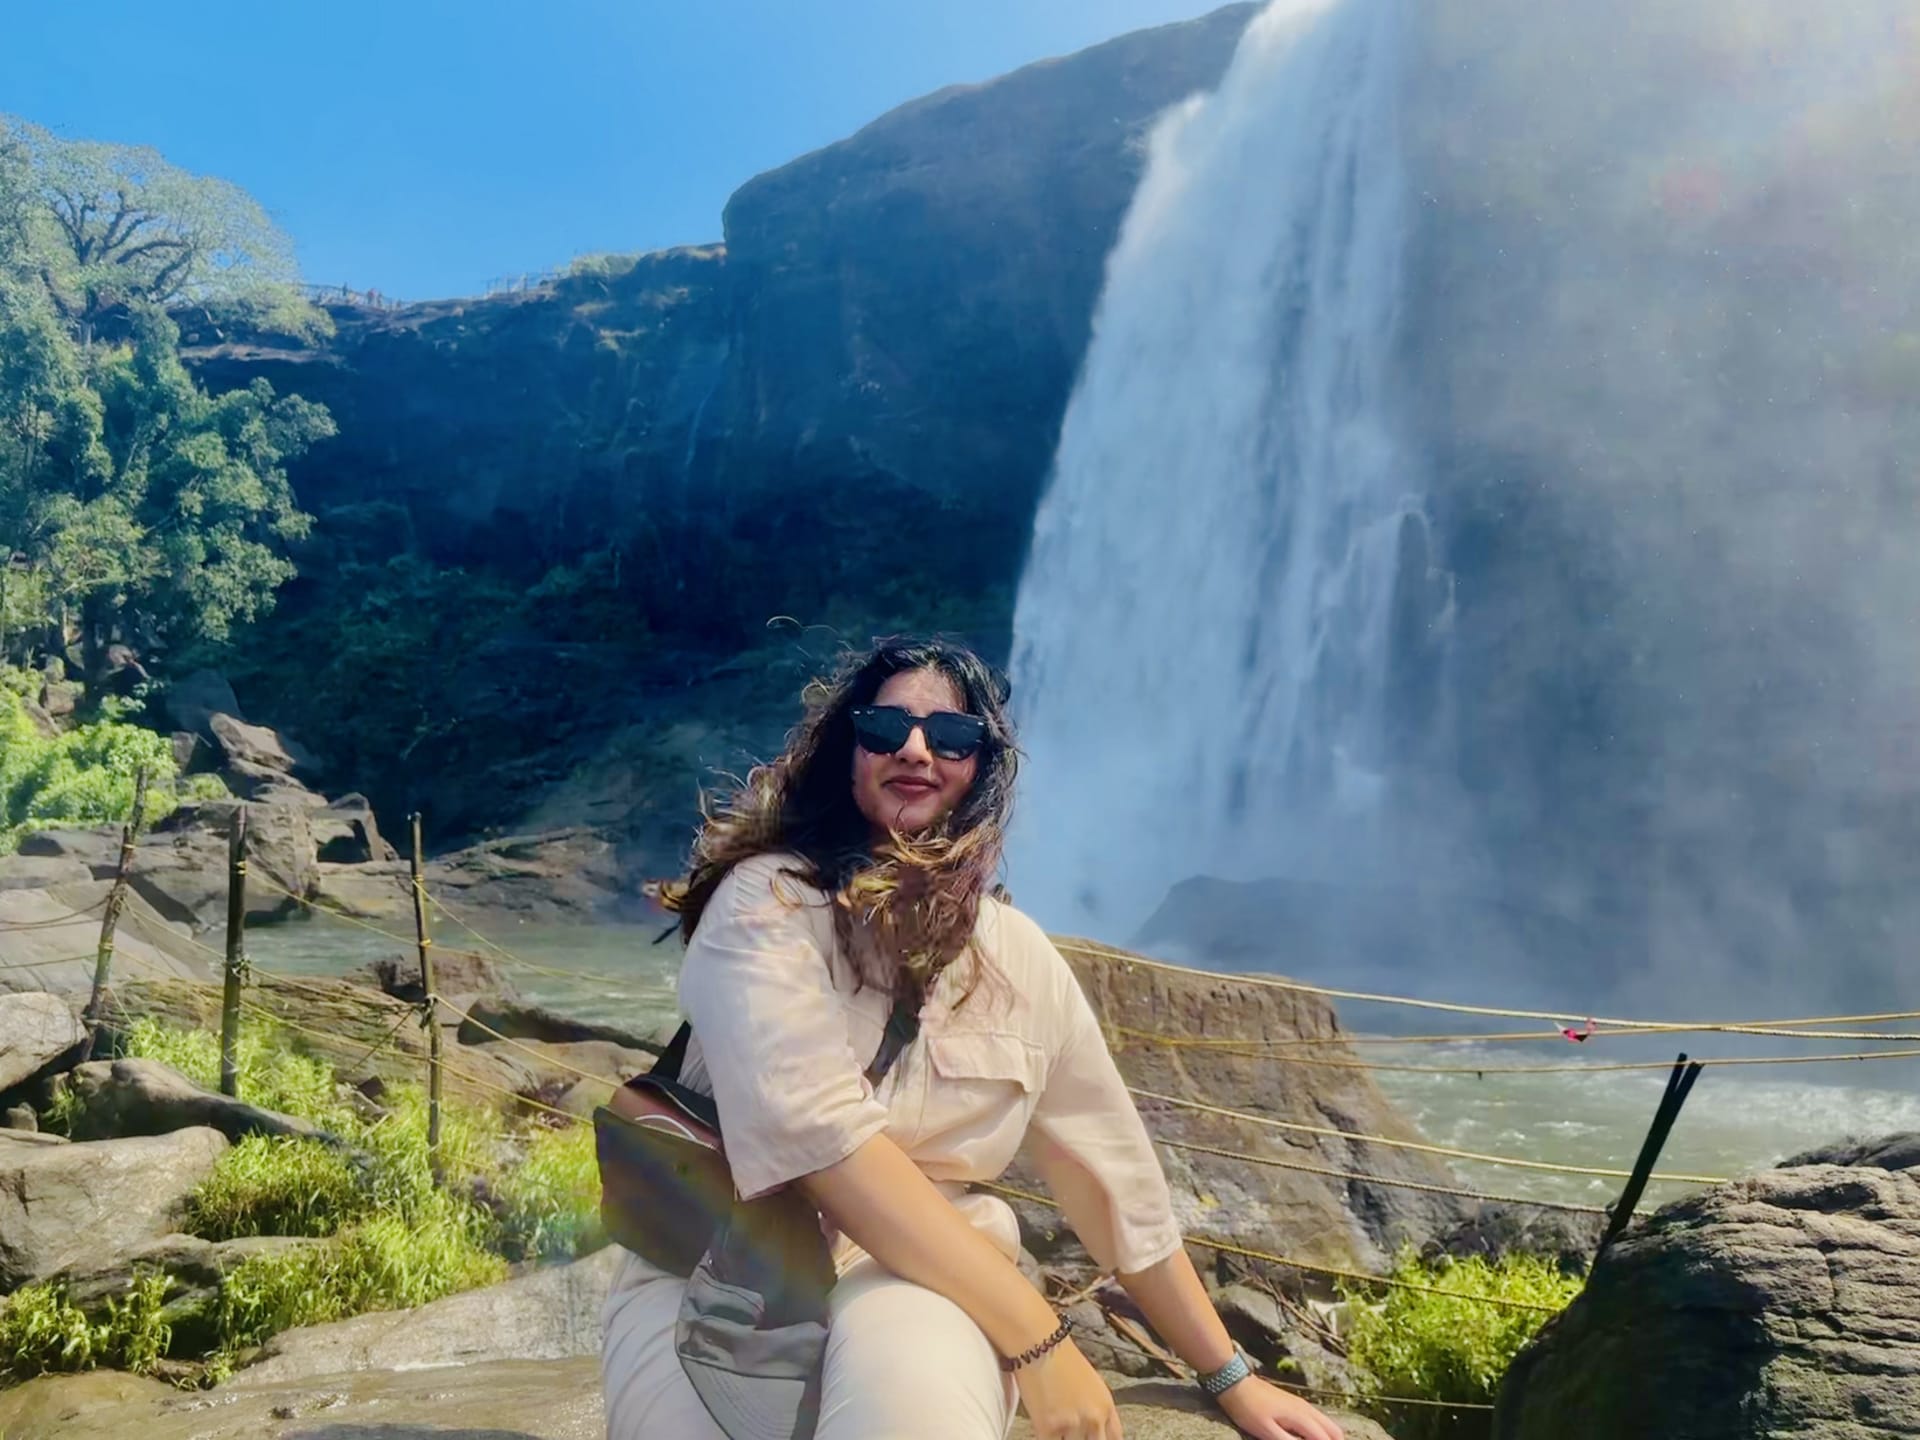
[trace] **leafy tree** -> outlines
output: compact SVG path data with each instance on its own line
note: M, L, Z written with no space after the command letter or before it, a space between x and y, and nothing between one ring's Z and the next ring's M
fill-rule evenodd
M324 316L301 297L291 243L252 196L228 181L190 173L170 164L153 148L61 139L28 122L0 115L0 146L11 151L16 192L25 172L24 239L32 267L63 318L90 331L104 319L144 307L206 306L209 311L244 311L278 328L308 331L324 327Z
M63 653L76 637L90 677L111 642L147 647L225 640L234 625L263 616L293 569L286 547L308 531L287 481L285 465L334 429L324 409L293 397L278 397L264 381L219 396L207 394L184 369L168 306L250 307L255 316L308 309L294 290L290 247L254 200L227 182L189 175L148 149L59 140L38 127L0 116L0 660L27 664L39 652Z
M95 674L106 645L119 641L140 648L198 640L223 641L234 624L263 616L293 569L284 547L305 534L309 521L294 502L284 465L334 428L324 409L295 397L276 397L267 382L211 397L190 377L177 356L177 330L166 316L144 305L133 312L127 343L81 351L29 289L0 285L0 545L9 551L8 594L31 592L56 651L76 628L88 674ZM11 602L0 605L0 639L17 652L34 637Z

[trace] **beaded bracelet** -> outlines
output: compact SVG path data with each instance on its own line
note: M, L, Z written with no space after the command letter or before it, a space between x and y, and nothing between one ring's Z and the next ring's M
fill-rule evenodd
M1013 1357L1001 1357L999 1363L1004 1372L1012 1373L1041 1358L1055 1349L1067 1339L1072 1327L1071 1319L1063 1315L1057 1329L1043 1341Z

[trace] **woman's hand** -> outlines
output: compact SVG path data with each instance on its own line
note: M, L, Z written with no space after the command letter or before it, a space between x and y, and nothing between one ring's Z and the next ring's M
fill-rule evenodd
M1037 1440L1122 1440L1122 1428L1111 1392L1090 1363L1069 1338L1047 1354L1014 1372L1015 1381Z
M1304 1399L1284 1391L1256 1376L1248 1376L1225 1391L1216 1401L1228 1417L1242 1432L1259 1440L1342 1440L1342 1431L1337 1425Z

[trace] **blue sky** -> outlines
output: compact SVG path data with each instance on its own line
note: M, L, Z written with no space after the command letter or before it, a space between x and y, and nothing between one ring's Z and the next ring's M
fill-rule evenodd
M68 136L150 144L184 168L225 177L252 191L296 241L306 278L417 299L477 292L491 278L565 262L579 252L646 249L718 238L724 199L748 177L847 134L894 105L949 83L976 81L1145 26L1205 13L1219 0L520 0L190 0L170 5L147 0L13 0L0 53L0 107Z

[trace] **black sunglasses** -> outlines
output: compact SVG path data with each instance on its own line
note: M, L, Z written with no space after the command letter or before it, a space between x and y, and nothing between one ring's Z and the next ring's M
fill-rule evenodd
M962 760L976 754L986 741L987 725L983 717L944 710L919 718L900 706L858 706L851 709L851 720L857 741L863 749L878 755L893 755L906 744L914 728L920 727L930 750L938 757L949 760Z

